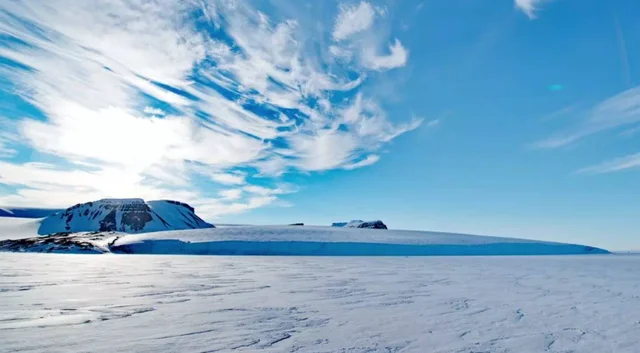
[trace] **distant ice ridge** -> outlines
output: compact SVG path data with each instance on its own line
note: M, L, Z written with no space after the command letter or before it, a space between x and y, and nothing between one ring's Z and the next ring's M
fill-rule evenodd
M21 218L41 218L46 217L56 212L63 211L59 209L36 208L10 207L0 207L0 217Z
M193 207L181 202L168 200L145 201L141 199L104 199L75 205L63 211L57 212L43 219L38 230L38 234L43 235L58 233L83 232L111 232L138 233L159 231L207 228L213 228L214 226L206 222L196 215Z
M235 255L353 256L456 256L479 255L556 255L579 254L603 254L609 251L589 246L546 242L518 239L431 232L394 230L382 231L358 228L325 227L248 226L197 230L163 232L140 234L132 234L121 237L111 243L109 251L119 253L148 254Z

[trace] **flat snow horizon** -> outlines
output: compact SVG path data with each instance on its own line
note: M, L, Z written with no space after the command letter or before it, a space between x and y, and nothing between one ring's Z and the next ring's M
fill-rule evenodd
M256 352L341 353L348 352L459 353L482 352L520 353L525 352L636 353L640 351L640 255L471 257L278 257L176 256L28 254L0 253L0 350L10 352Z

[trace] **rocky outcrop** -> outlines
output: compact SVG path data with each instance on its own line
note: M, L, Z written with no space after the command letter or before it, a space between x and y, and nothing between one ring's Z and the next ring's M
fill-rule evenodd
M110 252L108 241L115 241L117 237L116 233L58 233L46 236L42 236L13 240L8 240L0 241L0 251L21 252L54 253L100 254Z
M214 227L203 220L194 213L194 208L184 203L170 200L162 200L145 202L141 199L103 199L101 200L75 205L65 210L53 214L43 220L37 233L43 235L64 232L118 232L135 233L168 230L208 228Z
M358 228L381 229L388 229L386 225L380 220L368 221L357 220L353 220L349 222L338 222L332 223L332 227Z

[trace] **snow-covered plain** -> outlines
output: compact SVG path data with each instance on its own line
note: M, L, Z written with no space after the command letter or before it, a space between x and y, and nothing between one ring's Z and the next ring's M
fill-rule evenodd
M447 353L494 352L619 353L640 351L640 255L624 255L495 257L219 257L21 254L0 253L0 351L5 352L422 352Z

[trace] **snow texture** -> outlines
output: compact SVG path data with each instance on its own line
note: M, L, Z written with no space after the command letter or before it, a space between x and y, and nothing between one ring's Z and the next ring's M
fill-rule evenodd
M98 201L79 204L45 218L38 230L38 234L43 235L64 232L73 232L114 231L132 233L201 228L209 228L214 227L197 216L191 206L176 201L162 200L145 202L141 199L103 199Z
M469 353L473 352L518 353L540 352L559 353L640 353L640 255L518 257L334 258L311 257L196 257L174 256L98 256L0 253L0 352L74 352L299 352L371 353L384 352L421 353Z

